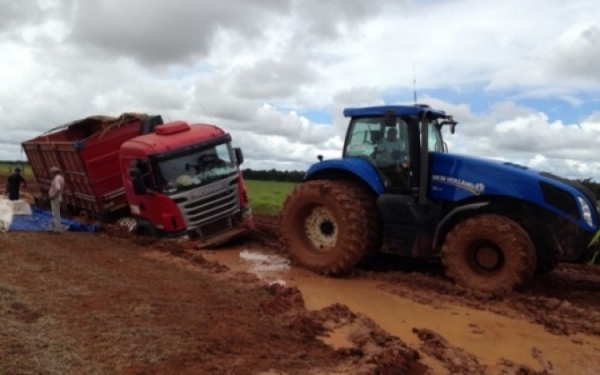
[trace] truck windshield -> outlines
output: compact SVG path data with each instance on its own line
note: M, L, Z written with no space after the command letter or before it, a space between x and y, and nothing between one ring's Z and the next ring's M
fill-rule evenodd
M190 189L233 174L237 172L237 165L229 142L214 146L192 151L189 153L181 155L168 159L161 159L157 164L159 176L159 187L166 193L171 194Z

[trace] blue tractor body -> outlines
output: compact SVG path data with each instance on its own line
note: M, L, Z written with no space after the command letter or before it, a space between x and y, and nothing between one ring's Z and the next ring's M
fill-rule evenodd
M312 165L305 175L305 185L312 181L350 183L371 198L361 198L362 215L377 221L368 237L375 242L376 250L368 245L361 251L394 254L412 257L447 257L447 269L455 268L454 278L473 283L463 274L471 272L477 284L490 284L482 288L494 289L491 280L504 287L512 283L510 277L523 281L533 272L531 266L542 272L550 270L559 262L586 262L592 255L589 245L599 228L599 210L594 194L581 184L545 172L508 162L448 153L441 129L448 124L453 134L457 123L443 111L433 109L425 105L408 106L382 106L345 109L344 116L351 118L341 158L321 161ZM295 206L290 203L287 216L301 221L304 216L292 212ZM314 240L306 240L304 245L307 250L326 235L321 234ZM454 266L464 258L465 266ZM369 199L375 204L365 210ZM498 224L489 223L492 218L499 219ZM307 264L317 264L314 256ZM368 210L377 211L373 217ZM459 255L453 255L454 247Z
M463 155L435 152L431 154L432 165L428 197L433 200L446 201L457 203L470 201L472 197L499 196L508 197L531 203L545 208L577 225L583 230L595 234L598 230L599 213L595 209L595 196L579 186L545 172L509 162L504 162ZM326 160L312 165L308 170L304 179L309 181L314 175L341 171L351 174L365 183L377 195L385 194L386 189L380 176L372 164L361 158L339 158ZM563 191L562 204L547 203L544 186ZM590 222L584 219L582 213L584 204L590 208ZM564 206L570 206L570 211L565 210Z

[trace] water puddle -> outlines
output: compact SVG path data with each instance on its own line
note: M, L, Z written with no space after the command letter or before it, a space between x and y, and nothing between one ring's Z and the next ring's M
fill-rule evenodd
M440 334L453 345L464 349L478 357L482 363L492 367L502 358L540 370L542 366L532 355L532 350L539 349L553 365L557 374L587 374L600 365L600 338L576 334L569 337L552 335L544 330L542 326L488 312L459 306L449 305L442 309L418 303L378 289L380 281L340 279L321 277L303 270L290 267L289 263L285 258L243 250L222 250L204 254L207 259L224 263L233 268L253 273L266 282L278 282L297 287L301 291L308 309L315 310L337 303L347 305L352 311L367 315L388 332L416 348L420 346L420 341L412 331L413 327L430 329ZM345 344L344 331L333 333L329 339L334 347ZM585 344L574 344L572 338L579 338Z
M246 250L239 252L240 258L252 264L251 268L248 271L263 279L274 273L290 270L290 262L288 259L275 255L267 255Z

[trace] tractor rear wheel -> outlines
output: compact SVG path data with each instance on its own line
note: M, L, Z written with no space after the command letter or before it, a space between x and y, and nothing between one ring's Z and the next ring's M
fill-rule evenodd
M373 252L377 242L379 227L375 198L367 189L353 182L338 180L333 181L323 180L315 180L299 185L287 198L282 209L281 220L282 238L293 263L319 274L330 276L337 276L345 274L352 270L365 255Z
M533 277L536 266L536 252L535 247L528 233L514 221L504 216L493 214L481 214L467 219L457 224L447 235L442 248L442 262L449 277L459 284L468 288L493 293L503 293L508 292L522 285Z

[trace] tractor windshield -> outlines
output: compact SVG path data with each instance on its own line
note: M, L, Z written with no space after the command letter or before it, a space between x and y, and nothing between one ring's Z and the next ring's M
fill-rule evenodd
M376 116L372 117L365 117L352 119L346 141L344 152L344 157L353 157L351 156L367 157L373 160L377 166L386 167L398 163L409 162L410 156L409 127L406 121L401 118L397 118L395 126L392 127L384 125L384 120L382 116ZM444 145L440 130L437 124L438 120L434 119L428 122L428 150L431 152L444 152Z
M354 118L351 123L344 152L345 157L361 156L371 158L378 167L388 167L398 163L409 162L409 147L408 126L406 122L400 118L398 118L395 126L392 127L383 125L383 116L374 117Z
M168 194L172 194L208 183L231 175L237 172L237 166L233 152L229 142L220 144L178 155L171 158L158 161L157 165L161 190Z

